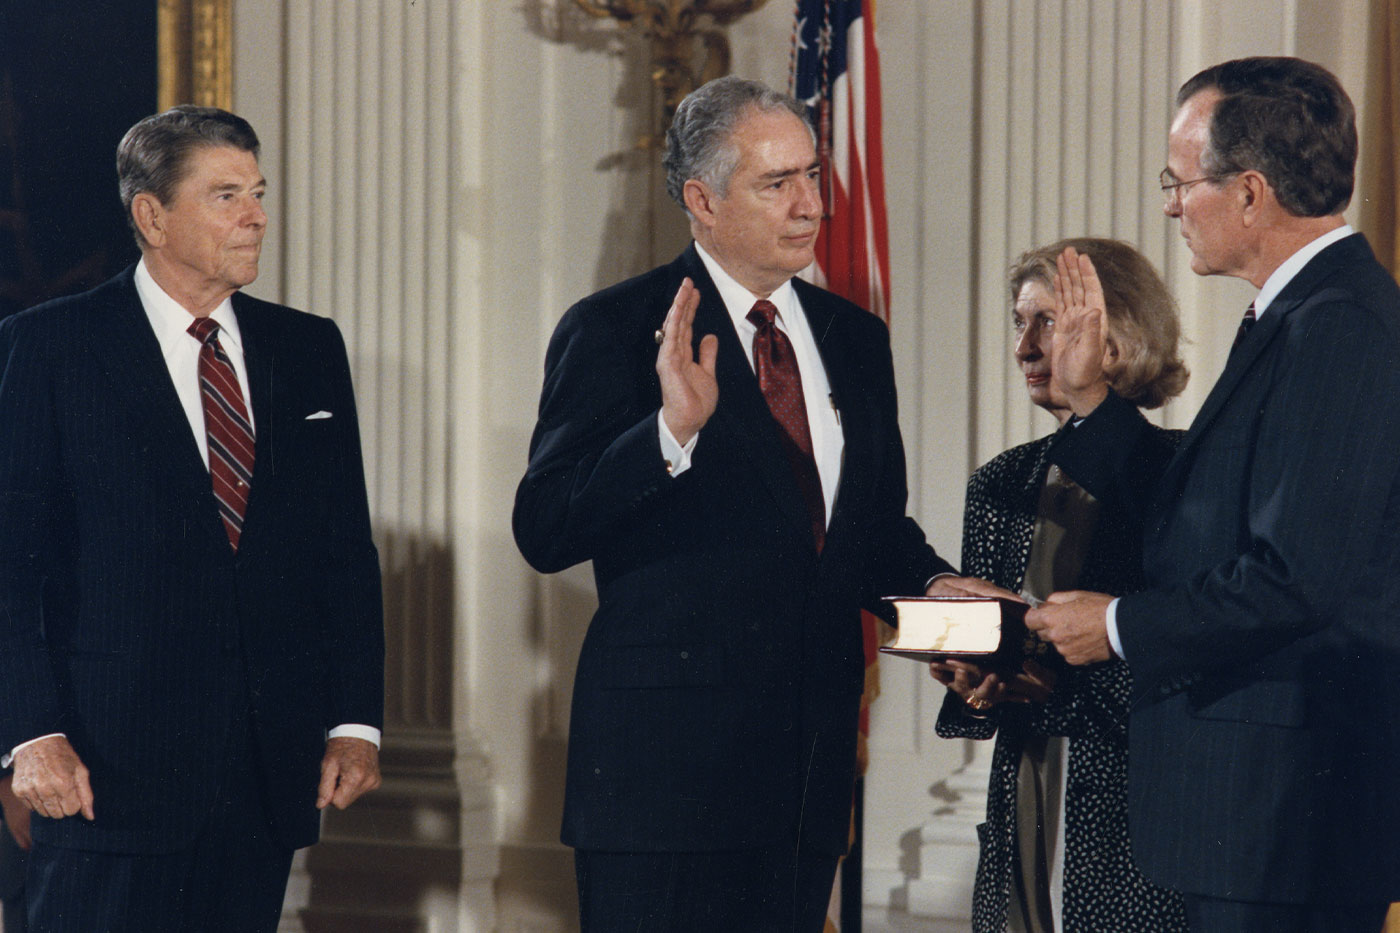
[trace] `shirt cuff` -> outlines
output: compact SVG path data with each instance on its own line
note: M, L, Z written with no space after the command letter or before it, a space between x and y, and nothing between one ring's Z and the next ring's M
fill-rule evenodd
M362 739L373 743L378 749L381 745L382 733L380 729L371 726L360 724L343 724L329 730L326 738L349 737Z
M657 418L660 440L661 454L667 465L668 473L674 478L689 469L691 465L691 456L698 440L698 433L690 439L687 444L681 445L674 437L664 420L660 411L658 411Z
M67 737L62 733L53 733L31 739L16 746L6 755L0 757L0 770L11 767L15 756L19 751L28 746L47 738L58 737Z
M943 577L952 576L959 576L955 573L945 571L934 575L927 580L925 584L924 591L927 592L928 588L937 580Z
M1118 630L1116 615L1120 598L1113 598L1106 610L1106 626L1107 636L1115 656L1120 659L1125 659L1124 653Z

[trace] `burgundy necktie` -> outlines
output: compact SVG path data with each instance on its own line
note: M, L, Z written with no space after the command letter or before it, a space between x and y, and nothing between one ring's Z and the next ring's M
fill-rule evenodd
M230 360L217 340L220 325L210 318L199 318L188 329L188 333L201 342L198 369L207 439L208 456L212 487L231 546L237 551L249 495L254 462L254 434L237 378Z
M809 514L816 547L819 553L824 543L826 514L820 478L815 462L799 368L793 347L786 334L775 326L777 308L768 300L758 300L746 317L756 328L753 344L754 367L762 393L774 418L781 428L780 438Z
M1232 344L1231 353L1242 343L1249 331L1256 322L1256 313L1254 304L1252 301L1243 316Z

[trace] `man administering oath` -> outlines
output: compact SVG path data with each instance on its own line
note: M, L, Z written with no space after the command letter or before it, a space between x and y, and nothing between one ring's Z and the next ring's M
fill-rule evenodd
M1183 892L1191 930L1209 933L1375 933L1400 889L1400 412L1400 289L1341 215L1352 195L1357 146L1353 105L1330 72L1295 58L1256 58L1226 62L1193 76L1180 90L1162 180L1167 215L1178 219L1196 274L1237 276L1257 287L1224 370L1174 456L1130 403L1097 387L1104 354L1102 293L1091 263L1067 250L1060 263L1055 372L1081 421L1050 458L1094 496L1132 506L1143 518L1147 591L1116 600L1094 593L1058 593L1026 620L1075 664L1126 658L1138 690L1130 727L1130 823L1135 858L1150 880Z
M906 513L906 481L888 333L878 318L793 276L811 263L822 212L815 145L802 105L755 82L730 77L710 82L682 101L667 137L667 191L688 213L694 243L673 262L587 298L566 312L549 345L539 416L514 511L515 538L532 567L550 573L592 559L599 601L577 664L562 840L575 848L583 930L821 930L838 856L847 848L863 664L859 610L881 594L920 594L936 574L952 572ZM935 585L947 592L986 584L942 576Z
M13 791L34 813L27 889L30 929L47 933L167 933L275 931L294 849L315 843L324 806L344 807L379 784L378 743L382 720L383 636L378 562L371 535L354 402L344 344L333 322L245 296L239 289L255 280L266 221L257 137L245 120L221 110L184 105L142 120L125 135L116 153L120 193L143 257L136 265L90 292L39 306L0 324L0 757L14 762Z

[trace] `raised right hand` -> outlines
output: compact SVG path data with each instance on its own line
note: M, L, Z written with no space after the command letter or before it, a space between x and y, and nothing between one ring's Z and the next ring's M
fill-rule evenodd
M715 373L718 339L713 333L703 337L700 344L698 362L692 349L693 322L700 298L698 291L690 279L685 277L663 323L663 337L656 363L662 397L662 416L673 437L683 446L698 433L716 409L719 391Z
M24 747L15 756L12 788L16 796L35 812L53 819L61 819L81 812L88 821L94 820L94 800L88 771L65 736L51 736Z
M1053 287L1055 319L1051 382L1067 400L1076 416L1085 417L1107 396L1109 387L1107 369L1116 359L1116 350L1109 339L1105 293L1090 256L1080 254L1072 247L1067 247L1056 260L1057 270Z

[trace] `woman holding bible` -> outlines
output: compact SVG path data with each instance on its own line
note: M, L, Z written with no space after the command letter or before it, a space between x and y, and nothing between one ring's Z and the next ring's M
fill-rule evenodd
M978 827L980 851L973 901L973 929L979 933L1076 933L1186 931L1186 921L1178 895L1153 885L1136 870L1130 852L1127 821L1127 734L1131 687L1127 665L1115 660L1084 668L1049 668L1028 660L1019 674L1007 678L955 660L931 665L931 674L949 688L936 725L939 736L995 740L986 821ZM1071 411L1053 384L1056 257L1070 247L1092 259L1104 292L1108 331L1105 370L1109 388L1143 408L1157 408L1183 389L1189 375L1177 352L1179 326L1174 303L1153 266L1132 247L1114 240L1085 238L1066 240L1024 253L1009 270L1015 356L1032 402L1055 416L1061 426L1055 433L1004 452L974 472L967 489L962 556L964 574L984 578L1036 602L1058 590L1084 589L1120 594L1142 587L1140 528L1089 496L1049 461L1049 452L1059 433L1071 430Z

